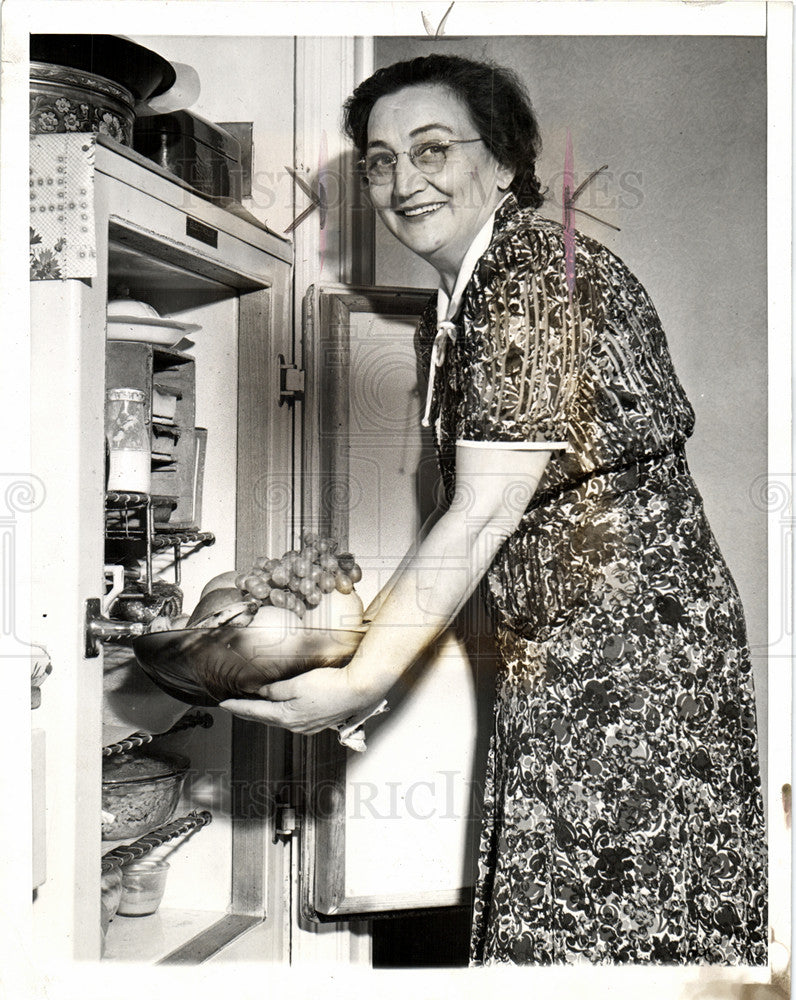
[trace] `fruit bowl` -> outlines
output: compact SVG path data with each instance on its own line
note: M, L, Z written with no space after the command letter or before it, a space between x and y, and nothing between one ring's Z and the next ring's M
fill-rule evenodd
M137 659L146 674L168 694L191 705L213 706L227 698L255 697L260 687L273 681L286 679L318 667L340 667L350 660L365 634L366 628L331 628L299 626L220 626L212 628L195 628L151 633L134 640L133 649Z

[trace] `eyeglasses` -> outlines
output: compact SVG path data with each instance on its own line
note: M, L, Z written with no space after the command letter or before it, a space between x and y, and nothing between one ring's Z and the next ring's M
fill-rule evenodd
M370 184L379 185L390 183L394 178L398 157L402 152L409 157L412 164L424 174L432 175L442 170L446 163L449 148L456 145L483 141L480 137L464 140L451 140L419 143L411 146L409 150L396 153L389 151L373 151L358 163L360 170Z

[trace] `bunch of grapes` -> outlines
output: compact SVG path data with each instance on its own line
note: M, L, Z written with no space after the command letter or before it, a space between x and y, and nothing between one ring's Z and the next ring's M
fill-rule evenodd
M362 570L351 553L335 554L338 541L305 531L302 536L302 548L289 550L279 559L258 557L250 571L236 575L235 586L264 604L287 609L302 617L306 610L318 606L324 595L336 590L344 594L350 593L362 577Z

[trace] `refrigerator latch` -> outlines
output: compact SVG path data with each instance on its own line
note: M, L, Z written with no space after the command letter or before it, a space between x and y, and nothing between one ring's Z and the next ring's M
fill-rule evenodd
M288 364L281 353L279 357L280 381L279 406L285 403L291 403L298 399L303 398L305 387L305 372L293 364Z
M290 838L296 833L297 827L296 807L286 804L277 806L275 828L275 838L281 837Z
M101 601L97 598L90 598L85 601L85 644L84 655L87 659L99 656L103 643L113 643L128 644L145 633L148 627L148 623L138 622L115 621L104 617L101 613Z

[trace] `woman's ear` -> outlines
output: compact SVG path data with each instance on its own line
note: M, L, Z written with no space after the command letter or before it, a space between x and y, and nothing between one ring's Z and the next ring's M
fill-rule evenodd
M504 192L508 190L515 177L515 169L498 164L496 175L498 188Z

